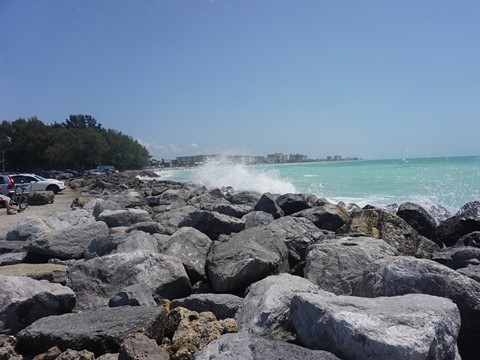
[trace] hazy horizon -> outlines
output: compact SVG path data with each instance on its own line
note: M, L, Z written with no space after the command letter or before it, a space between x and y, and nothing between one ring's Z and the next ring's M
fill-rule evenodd
M438 0L387 2L379 0L360 1L275 0L102 0L0 0L0 121L36 116L46 123L63 122L71 114L90 114L104 127L115 129L133 137L146 147L155 159L211 153L223 153L265 156L272 153L300 153L314 159L334 155L371 160L479 155L478 138L480 131L480 44L479 2L468 0L457 2Z

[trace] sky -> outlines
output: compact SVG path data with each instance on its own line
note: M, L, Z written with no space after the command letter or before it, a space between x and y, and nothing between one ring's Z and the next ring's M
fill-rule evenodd
M475 0L111 0L0 0L0 121L36 117L48 124L64 122L70 114L89 114L105 127L117 130L139 141L155 159L173 159L178 156L221 153L259 155L300 153L315 159L330 155L353 156L368 159L474 155L480 155L480 2Z

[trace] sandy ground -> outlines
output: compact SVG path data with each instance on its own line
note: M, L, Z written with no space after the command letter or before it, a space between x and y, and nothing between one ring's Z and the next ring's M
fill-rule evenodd
M74 198L78 197L83 200L87 198L79 196L79 193L69 188L67 188L55 195L55 198L53 204L39 205L30 205L24 212L13 215L7 215L5 208L0 208L0 240L5 240L6 233L16 227L17 223L20 219L32 216L48 217L48 215L69 210Z

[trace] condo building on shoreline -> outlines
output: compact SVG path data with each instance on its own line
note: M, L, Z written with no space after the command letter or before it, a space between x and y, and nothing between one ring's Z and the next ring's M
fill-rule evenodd
M332 161L341 161L360 160L355 157L348 157L344 158L340 155L330 155L325 158L317 159L309 159L307 155L297 154L293 154L273 153L266 156L238 155L218 155L220 154L204 155L182 156L172 160L164 160L160 161L156 160L152 160L152 166L170 167L181 166L189 166L189 167L202 165L208 162L212 162L253 165L256 164L278 164L311 162Z

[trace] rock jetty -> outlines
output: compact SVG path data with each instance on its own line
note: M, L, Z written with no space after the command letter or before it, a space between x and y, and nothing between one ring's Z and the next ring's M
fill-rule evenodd
M409 203L383 208L368 206L362 209L354 204L334 204L310 194L281 194L238 192L231 188L211 189L195 184L166 181L149 172L127 172L70 180L69 187L93 199L85 203L76 198L69 211L45 218L25 217L0 240L0 359L99 359L103 360L144 359L200 360L207 359L427 359L478 360L480 348L480 201L468 203L457 213L440 222L418 204Z

